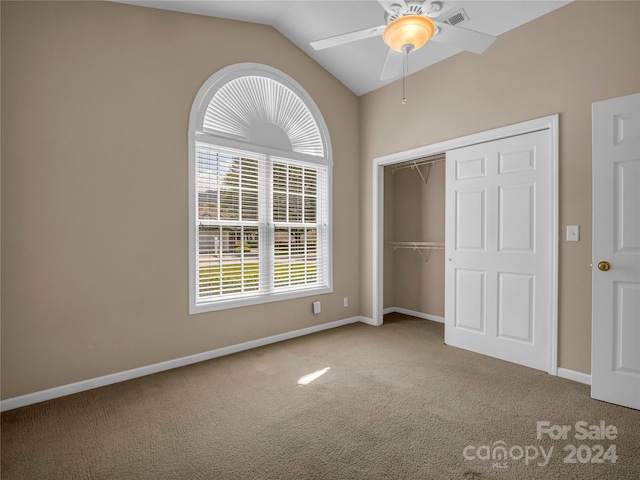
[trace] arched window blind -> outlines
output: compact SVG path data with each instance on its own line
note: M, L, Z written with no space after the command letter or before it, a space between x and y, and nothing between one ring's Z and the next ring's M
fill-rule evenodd
M237 78L223 85L214 95L206 110L202 131L213 134L230 135L251 141L266 128L277 138L262 138L263 142L275 144L286 136L287 143L282 145L294 152L316 156L324 158L324 146L317 122L303 101L287 86L271 78L253 75Z
M190 192L189 226L190 258L190 314L328 292L332 290L331 232L331 149L326 126L315 104L304 90L288 76L267 66L255 64L238 64L221 70L207 80L197 95L192 108L189 130Z

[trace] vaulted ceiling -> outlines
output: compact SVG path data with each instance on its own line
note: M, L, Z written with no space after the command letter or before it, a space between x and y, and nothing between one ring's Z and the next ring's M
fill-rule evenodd
M400 78L402 69L388 79L380 80L389 49L379 34L346 44L315 51L310 42L341 34L385 25L385 9L393 9L394 3L403 7L408 3L421 3L402 0L219 0L114 0L123 3L250 22L271 25L315 60L357 95L362 95ZM436 7L440 10L429 14L442 22L448 19L457 27L497 37L509 31L567 4L568 0L481 0L453 1L442 0ZM440 38L435 37L422 48L408 55L408 74L416 72L463 51ZM430 8L432 1L426 0L424 9Z

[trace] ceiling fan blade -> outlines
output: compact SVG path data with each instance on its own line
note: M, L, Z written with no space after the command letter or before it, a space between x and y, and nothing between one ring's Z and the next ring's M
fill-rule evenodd
M400 73L402 72L403 64L403 53L398 52L390 48L389 49L380 79L382 81L388 80L396 77Z
M430 41L441 43L479 54L483 53L494 41L497 37L483 33L466 29L448 24L434 21L435 24L440 30L438 34L431 37Z
M309 44L316 50L321 50L368 38L381 35L385 26L383 25L361 30L330 37L323 39L313 41Z

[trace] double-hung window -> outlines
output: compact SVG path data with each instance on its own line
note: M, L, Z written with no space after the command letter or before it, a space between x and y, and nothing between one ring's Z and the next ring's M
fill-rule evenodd
M332 286L331 249L331 170L330 147L326 127L316 106L298 84L282 73L263 65L240 64L225 68L213 76L203 85L193 105L189 131L190 181L190 259L190 312L195 313L331 292Z

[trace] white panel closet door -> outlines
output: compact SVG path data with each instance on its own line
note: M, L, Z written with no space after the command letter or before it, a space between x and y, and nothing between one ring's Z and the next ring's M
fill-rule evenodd
M640 409L640 94L593 103L593 283L592 354L592 397L628 407Z
M447 152L446 171L446 249L447 261L445 279L445 343L451 345L534 368L548 371L550 363L549 336L552 307L549 289L552 284L551 235L553 230L550 139L548 129L453 150Z

